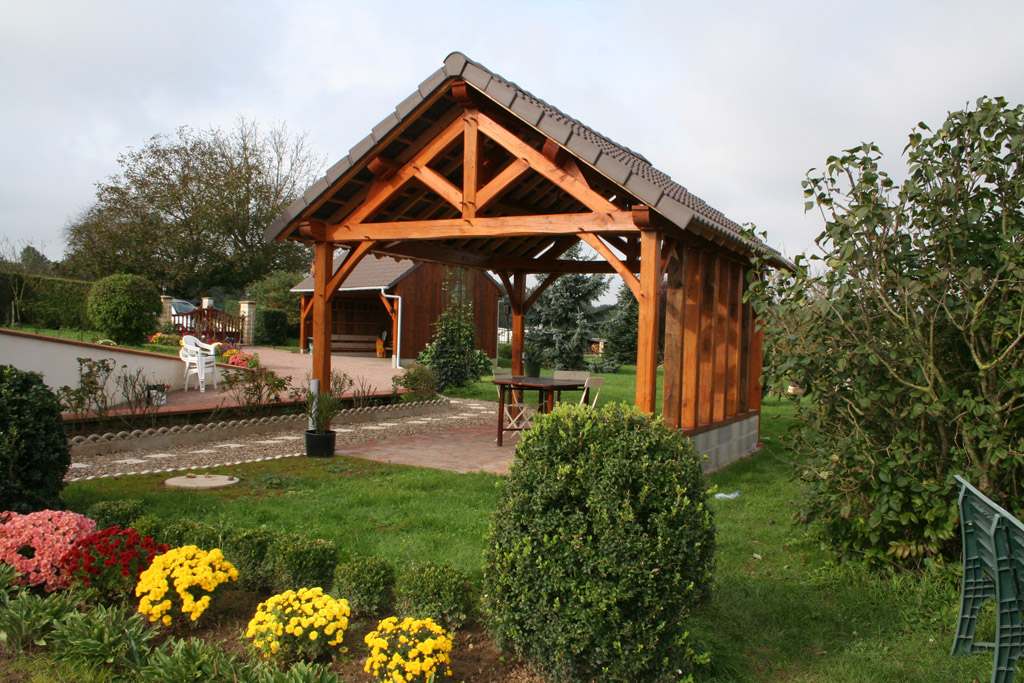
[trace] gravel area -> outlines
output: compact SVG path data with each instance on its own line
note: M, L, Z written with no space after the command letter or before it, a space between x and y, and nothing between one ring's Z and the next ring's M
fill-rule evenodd
M88 456L73 456L65 481L78 481L106 477L197 469L288 457L303 456L305 447L303 431L290 424L281 431L156 450L135 449ZM491 402L452 398L447 410L426 416L395 418L383 414L380 421L336 426L338 445L385 439L392 437L443 431L477 425L494 424L496 405Z

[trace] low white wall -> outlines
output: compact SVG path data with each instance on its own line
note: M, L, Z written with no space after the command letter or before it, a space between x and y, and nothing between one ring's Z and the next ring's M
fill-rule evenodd
M141 369L148 384L168 384L171 390L184 388L184 363L175 357L75 341L60 340L48 337L0 329L0 365L11 365L21 370L38 372L42 374L47 385L54 390L66 385L76 389L79 385L79 373L78 358L103 359L114 359L115 369L107 386L108 391L113 394L115 402L122 398L116 394L115 378L124 365L129 373Z

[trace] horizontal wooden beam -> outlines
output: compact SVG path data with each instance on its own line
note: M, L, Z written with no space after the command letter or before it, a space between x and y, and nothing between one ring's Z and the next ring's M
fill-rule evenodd
M404 258L481 269L491 269L493 260L489 255L479 254L448 248L425 242L402 241L394 244L376 248L374 252L398 258Z
M611 264L605 261L540 260L534 260L526 258L507 258L495 257L489 269L498 268L521 271L533 274L540 273L552 273L607 274L620 273ZM640 264L638 260L621 262L631 272L636 273L640 272Z
M504 238L537 235L568 235L580 233L617 233L637 231L630 211L605 212L527 216L481 217L470 219L457 218L433 220L372 223L347 223L325 226L326 240L336 242L406 240L414 239L425 240L473 238Z

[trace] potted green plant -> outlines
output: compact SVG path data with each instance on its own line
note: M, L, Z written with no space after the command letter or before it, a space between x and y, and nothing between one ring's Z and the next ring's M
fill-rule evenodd
M309 418L312 428L305 432L306 451L307 457L331 457L334 453L336 441L336 432L331 429L332 421L342 408L343 404L341 399L328 392L320 392L306 391L305 398L304 414Z
M523 353L524 375L528 377L539 377L541 369L541 360L539 348L535 343L528 339L524 342Z

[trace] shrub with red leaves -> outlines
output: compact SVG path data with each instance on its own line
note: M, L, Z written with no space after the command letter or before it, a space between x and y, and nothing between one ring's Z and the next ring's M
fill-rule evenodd
M112 526L101 531L95 532L77 541L61 560L63 574L73 581L80 581L86 586L95 588L108 598L117 599L132 593L141 573L150 565L156 555L166 552L170 546L156 543L150 536L141 536L134 528L122 529L118 526Z

